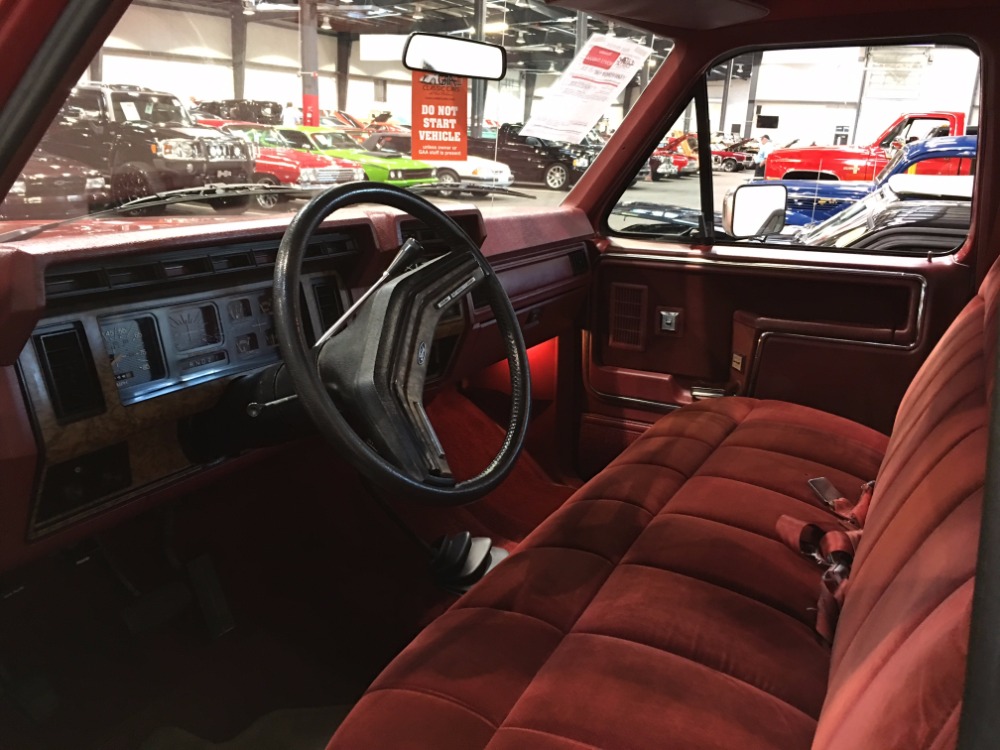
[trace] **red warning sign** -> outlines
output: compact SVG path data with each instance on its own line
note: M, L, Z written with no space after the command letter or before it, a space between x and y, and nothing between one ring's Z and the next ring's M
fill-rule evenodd
M434 160L465 160L467 156L467 116L468 78L428 72L413 71L412 96L412 158Z

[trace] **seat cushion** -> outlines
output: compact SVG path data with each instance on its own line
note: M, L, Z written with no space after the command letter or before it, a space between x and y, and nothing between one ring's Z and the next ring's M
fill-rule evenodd
M859 494L861 484L876 477L888 441L884 435L843 419L801 406L742 398L727 398L697 403L663 418L598 476L585 485L520 545L515 553L419 635L376 680L331 741L330 750L345 748L642 748L661 746L712 748L808 748L826 692L831 650L813 630L821 569L780 542L774 527L782 513L818 523L831 518L806 481L824 475L847 494Z

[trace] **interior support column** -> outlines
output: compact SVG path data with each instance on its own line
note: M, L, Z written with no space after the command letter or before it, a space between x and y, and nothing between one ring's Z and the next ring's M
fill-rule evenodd
M101 82L103 79L103 50L99 50L93 59L89 67L89 77L92 82Z
M576 43L575 52L577 55L586 43L588 36L588 18L586 13L578 11L576 16L575 33Z
M726 132L726 118L731 81L734 64L734 58L731 58L728 63L724 81L719 116L719 123L717 128L719 132Z
M302 81L302 121L304 125L319 126L318 45L317 12L316 0L299 0L300 62L300 74Z
M233 66L233 96L236 100L245 98L245 84L247 41L247 24L246 17L240 12L235 12L231 17L231 55Z
M530 118L533 102L537 76L536 72L523 72L524 88L524 109L523 122L527 122Z
M752 54L750 77L748 100L743 136L745 138L750 138L754 124L756 112L756 94L759 75L759 71L762 61L763 51L757 51Z
M471 134L473 138L481 138L485 111L486 81L481 79L471 79L472 111ZM486 0L475 0L473 25L474 31L474 39L485 42Z
M338 32L336 36L337 46L336 77L337 99L337 108L344 111L348 110L348 89L350 77L350 60L352 55L353 35L349 32Z

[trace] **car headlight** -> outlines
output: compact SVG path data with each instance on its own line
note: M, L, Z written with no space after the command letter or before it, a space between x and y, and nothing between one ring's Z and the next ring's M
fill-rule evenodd
M389 174L389 178L392 179L399 179L401 175L399 171L397 170L390 170Z
M431 176L436 178L437 174L437 169L435 168L431 170Z
M217 143L211 143L208 147L208 152L209 158L214 159L219 159L223 154L223 150L222 146ZM235 153L239 154L238 146L234 148Z
M202 150L197 142L189 140L179 139L157 140L157 151L164 159L193 160L202 158Z
M23 178L20 177L15 180L10 189L9 194L15 196L24 197L26 193L26 184Z
M304 168L300 170L299 177L299 183L313 183L317 181L317 174L315 169L311 168Z
M573 167L581 169L584 169L588 167L590 162L588 158L584 156L574 158L573 163Z
M366 174L363 168L354 168L354 180L366 180Z
M85 187L86 190L102 190L107 186L104 178L100 176L95 177L86 178Z

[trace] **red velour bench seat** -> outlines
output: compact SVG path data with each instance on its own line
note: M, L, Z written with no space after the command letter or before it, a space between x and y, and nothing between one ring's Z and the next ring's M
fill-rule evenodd
M986 451L988 373L994 335L994 272L930 356L903 400L891 438L841 418L787 403L731 397L699 403L667 415L529 536L513 555L425 630L378 677L330 742L330 750L388 748L441 750L714 748L935 750L954 746L960 707ZM806 482L821 475L855 498L866 480L878 479L831 648L814 630L822 568L781 541L775 527L782 514L821 524L832 518Z

